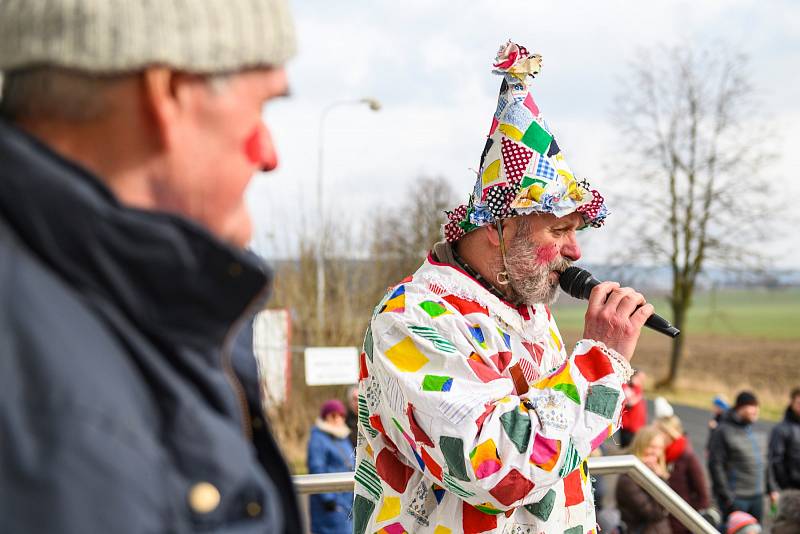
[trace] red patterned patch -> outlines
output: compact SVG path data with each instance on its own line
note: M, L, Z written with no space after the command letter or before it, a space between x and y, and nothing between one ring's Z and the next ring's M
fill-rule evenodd
M504 371L510 362L511 361L512 353L507 351L502 351L489 357L495 364L497 368L500 372Z
M498 483L495 487L490 490L490 494L496 498L496 500L506 506L509 506L526 496L534 487L534 483L525 478L517 469L511 469L507 475L502 479Z
M502 378L500 374L499 374L486 364L477 353L473 353L467 360L467 362L479 379L486 383L495 380Z
M486 419L495 409L495 405L490 403L486 403L484 412L476 420L476 424L479 432L481 431L483 423Z
M407 412L406 412L415 441L431 447L435 446L428 435L424 431L417 423L414 417L413 412L413 405L410 403L408 403Z
M520 358L519 363L521 369L525 378L529 384L534 382L539 379L540 375L538 371L534 368L530 361L524 358Z
M539 111L538 107L535 103L530 93L528 93L523 103L526 107L530 110L534 117L539 117Z
M413 469L402 462L390 450L384 449L378 455L376 461L376 469L379 477L389 485L393 489L399 493L405 492L408 482L413 474Z
M579 469L574 469L564 480L565 502L565 506L572 506L580 503L584 501L584 496L581 477Z
M592 347L586 354L580 355L575 358L575 363L582 375L590 382L596 381L614 372L611 364L607 356L597 347Z
M522 341L522 345L524 346L531 356L531 357L536 363L540 365L543 357L544 351L544 347L538 344L534 344L526 341Z
M447 295L442 298L457 309L463 316L472 313L480 313L488 316L488 310L477 303L473 301L461 298L454 295Z
M497 528L497 516L485 513L475 508L466 502L462 502L462 526L464 534L476 534L493 530Z
M369 375L368 370L366 363L366 356L365 352L361 352L359 359L359 381L366 379Z
M425 465L434 477L438 479L438 480L442 480L442 469L435 461L427 452L425 448L421 448L421 456Z
M381 418L379 414L376 414L369 417L369 421L370 425L376 430L382 434L386 434Z
M501 150L503 162L508 180L510 184L515 186L519 184L533 155L533 151L504 137L501 140L502 146Z

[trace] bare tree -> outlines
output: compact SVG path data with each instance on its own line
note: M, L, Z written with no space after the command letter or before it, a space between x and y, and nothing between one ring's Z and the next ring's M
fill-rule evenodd
M372 256L383 276L386 285L395 283L414 272L434 244L442 238L441 227L446 220L444 210L455 207L455 194L449 183L443 177L422 177L416 181L407 189L406 200L391 210L385 211L377 217L372 234Z
M636 182L624 204L633 208L641 224L632 226L629 259L650 261L672 267L672 289L669 298L673 323L683 331L698 277L705 265L730 266L756 265L762 258L767 177L762 170L773 156L769 153L768 130L759 113L747 58L724 47L703 51L685 47L642 51L631 65L615 106L615 121L622 133L620 171ZM656 385L671 388L678 376L686 332L673 340L668 374ZM630 212L627 220L636 220Z

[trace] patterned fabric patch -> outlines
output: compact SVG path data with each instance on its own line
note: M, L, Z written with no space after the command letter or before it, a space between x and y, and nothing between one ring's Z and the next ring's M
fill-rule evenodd
M530 93L529 92L524 101L524 105L529 109L534 117L538 117L540 113L538 107L535 103Z
M488 382L503 378L500 374L498 374L495 370L488 366L478 354L473 352L467 360L467 363L479 379L484 382Z
M405 337L403 340L393 346L385 352L386 357L393 363L398 370L405 372L414 372L418 371L430 361L416 346L410 337Z
M374 465L365 459L357 466L354 477L357 482L362 485L367 492L377 500L380 500L383 491L377 471Z
M460 485L458 484L457 479L451 476L447 473L444 473L442 479L444 485L447 490L463 499L466 499L474 496L475 494L465 489Z
M505 506L510 506L515 502L525 497L534 487L534 483L527 479L517 470L512 468L505 477L498 482L495 487L490 490L490 494L499 502Z
M523 140L524 133L512 125L506 124L499 124L498 130L505 134L508 137L518 142ZM534 121L532 125L538 124Z
M388 484L394 490L399 493L403 493L406 489L408 482L413 474L414 470L398 459L396 455L387 449L383 449L378 455L376 461L376 471L381 480Z
M540 154L546 154L547 151L553 136L547 132L547 131L534 120L520 139L517 139ZM502 124L499 128L502 129Z
M438 302L432 301L422 301L419 305L430 317L434 318L451 313L444 305Z
M414 416L414 410L413 406L410 402L407 407L406 415L407 415L413 436L415 441L431 447L435 447L429 436L425 432L418 424Z
M376 534L408 534L407 530L403 526L400 522L396 522L390 525L385 526L374 533Z
M601 350L596 347L591 347L587 353L576 356L574 360L576 366L582 375L590 382L594 382L614 372L613 368L608 358Z
M440 481L442 478L442 469L430 455L424 447L421 450L421 457L425 465L433 476Z
M561 478L565 478L579 466L582 460L571 439L570 440L567 449L564 454L564 461L559 471L559 475Z
M530 150L507 139L502 138L502 157L506 172L507 178L510 184L515 185L519 183L534 153Z
M537 162L535 174L538 176L544 177L548 179L554 179L556 172L555 170L549 163L546 157L540 157Z
M518 104L514 104L507 109L501 120L502 123L510 124L517 128L518 130L523 131L527 130L528 126L533 122L534 117L530 110L523 105Z
M447 465L449 474L458 479L464 481L469 481L466 469L466 464L464 454L464 447L462 439L456 437L440 436L439 443L439 447Z
M375 503L360 495L356 494L355 497L352 510L354 527L353 534L365 534L366 529L370 518L375 508Z
M547 377L534 384L533 387L540 389L551 389L562 392L568 398L577 404L581 404L578 389L574 382L570 373L570 366L568 360L559 370Z
M452 534L452 530L451 529L441 525L437 525L437 526L434 531L434 534Z
M456 353L456 347L453 343L446 339L434 328L422 326L411 325L407 328L417 335L431 342L436 349L448 353Z
M482 186L486 187L492 184L502 181L500 173L501 167L501 163L500 159L497 159L488 164L483 171L482 176Z
M366 399L364 395L360 394L358 396L358 418L361 425L364 428L368 431L372 438L376 437L378 433L370 424L368 407Z
M544 353L544 348L542 345L529 342L525 341L522 341L522 345L527 351L530 355L534 362L541 364Z
M591 449L594 450L598 448L611 434L614 429L610 423L607 428L600 432L591 442Z
M556 492L550 488L543 498L539 502L525 505L526 510L533 515L546 522L549 518L554 508L556 497Z
M403 313L405 310L405 285L400 285L392 294L378 313L391 312Z
M464 534L477 534L495 529L497 526L497 516L484 513L464 501L462 504L462 524Z
M452 386L453 378L448 376L430 375L425 375L422 383L423 391L436 391L449 392Z
M415 519L416 523L425 527L429 526L429 521L430 513L436 508L438 504L432 494L428 487L428 482L423 479L418 485L415 490L411 501L406 511L410 515Z
M535 369L530 361L523 357L521 357L518 362L519 365L528 384L535 382L540 376L538 371Z
M532 453L529 459L532 464L544 470L549 472L553 470L557 463L561 452L561 441L556 439L547 438L536 432Z
M432 490L434 494L438 504L440 504L445 494L445 489L435 484L432 486Z
M376 519L377 522L387 521L396 517L400 514L401 505L401 501L400 497L388 496L384 497L382 505Z
M520 453L524 453L527 449L530 440L531 430L531 418L525 413L521 413L520 409L515 409L502 415L500 419L503 428L506 434Z
M494 440L490 439L475 447L470 453L470 459L474 473L477 479L483 479L496 472L502 468L502 464L495 445Z
M494 363L496 367L500 372L504 371L510 362L512 358L512 353L508 351L502 351L490 356L490 360Z
M584 496L582 488L581 474L579 470L576 469L569 474L564 480L565 506L572 506L580 503L584 501Z
M476 302L458 297L454 295L444 295L442 298L456 309L460 314L465 316L474 313L479 313L488 316L488 310Z
M579 526L572 527L564 531L564 534L583 534L584 531L582 525L577 525Z
M607 419L612 419L620 393L617 389L597 384L589 387L585 409Z
M486 502L481 504L475 505L475 508L486 514L498 515L502 513L502 511L498 509L490 502Z
M538 416L543 428L550 432L556 430L566 430L569 425L565 404L567 401L563 395L553 393L552 391L547 391L543 394L531 398Z
M505 332L499 327L497 327L497 331L500 335L502 338L507 349L511 349L511 339L509 334Z

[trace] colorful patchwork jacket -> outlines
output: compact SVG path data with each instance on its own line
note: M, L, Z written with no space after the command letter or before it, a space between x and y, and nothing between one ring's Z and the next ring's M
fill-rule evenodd
M628 379L632 369L623 358L600 343L582 339L569 357L547 306L514 308L497 298L467 274L430 256L414 275L390 290L376 309L366 333L360 366L356 492L353 511L354 533L423 533L446 534L487 532L580 534L596 531L592 491L585 460L618 426L622 403L621 384Z

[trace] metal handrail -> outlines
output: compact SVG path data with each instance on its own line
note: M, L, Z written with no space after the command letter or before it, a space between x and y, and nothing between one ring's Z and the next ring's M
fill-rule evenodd
M664 507L684 526L696 534L718 534L717 530L709 523L658 476L633 455L621 455L617 456L593 457L588 459L589 472L594 475L626 474ZM294 483L299 494L351 491L354 487L354 472L349 472L305 475L294 476Z

